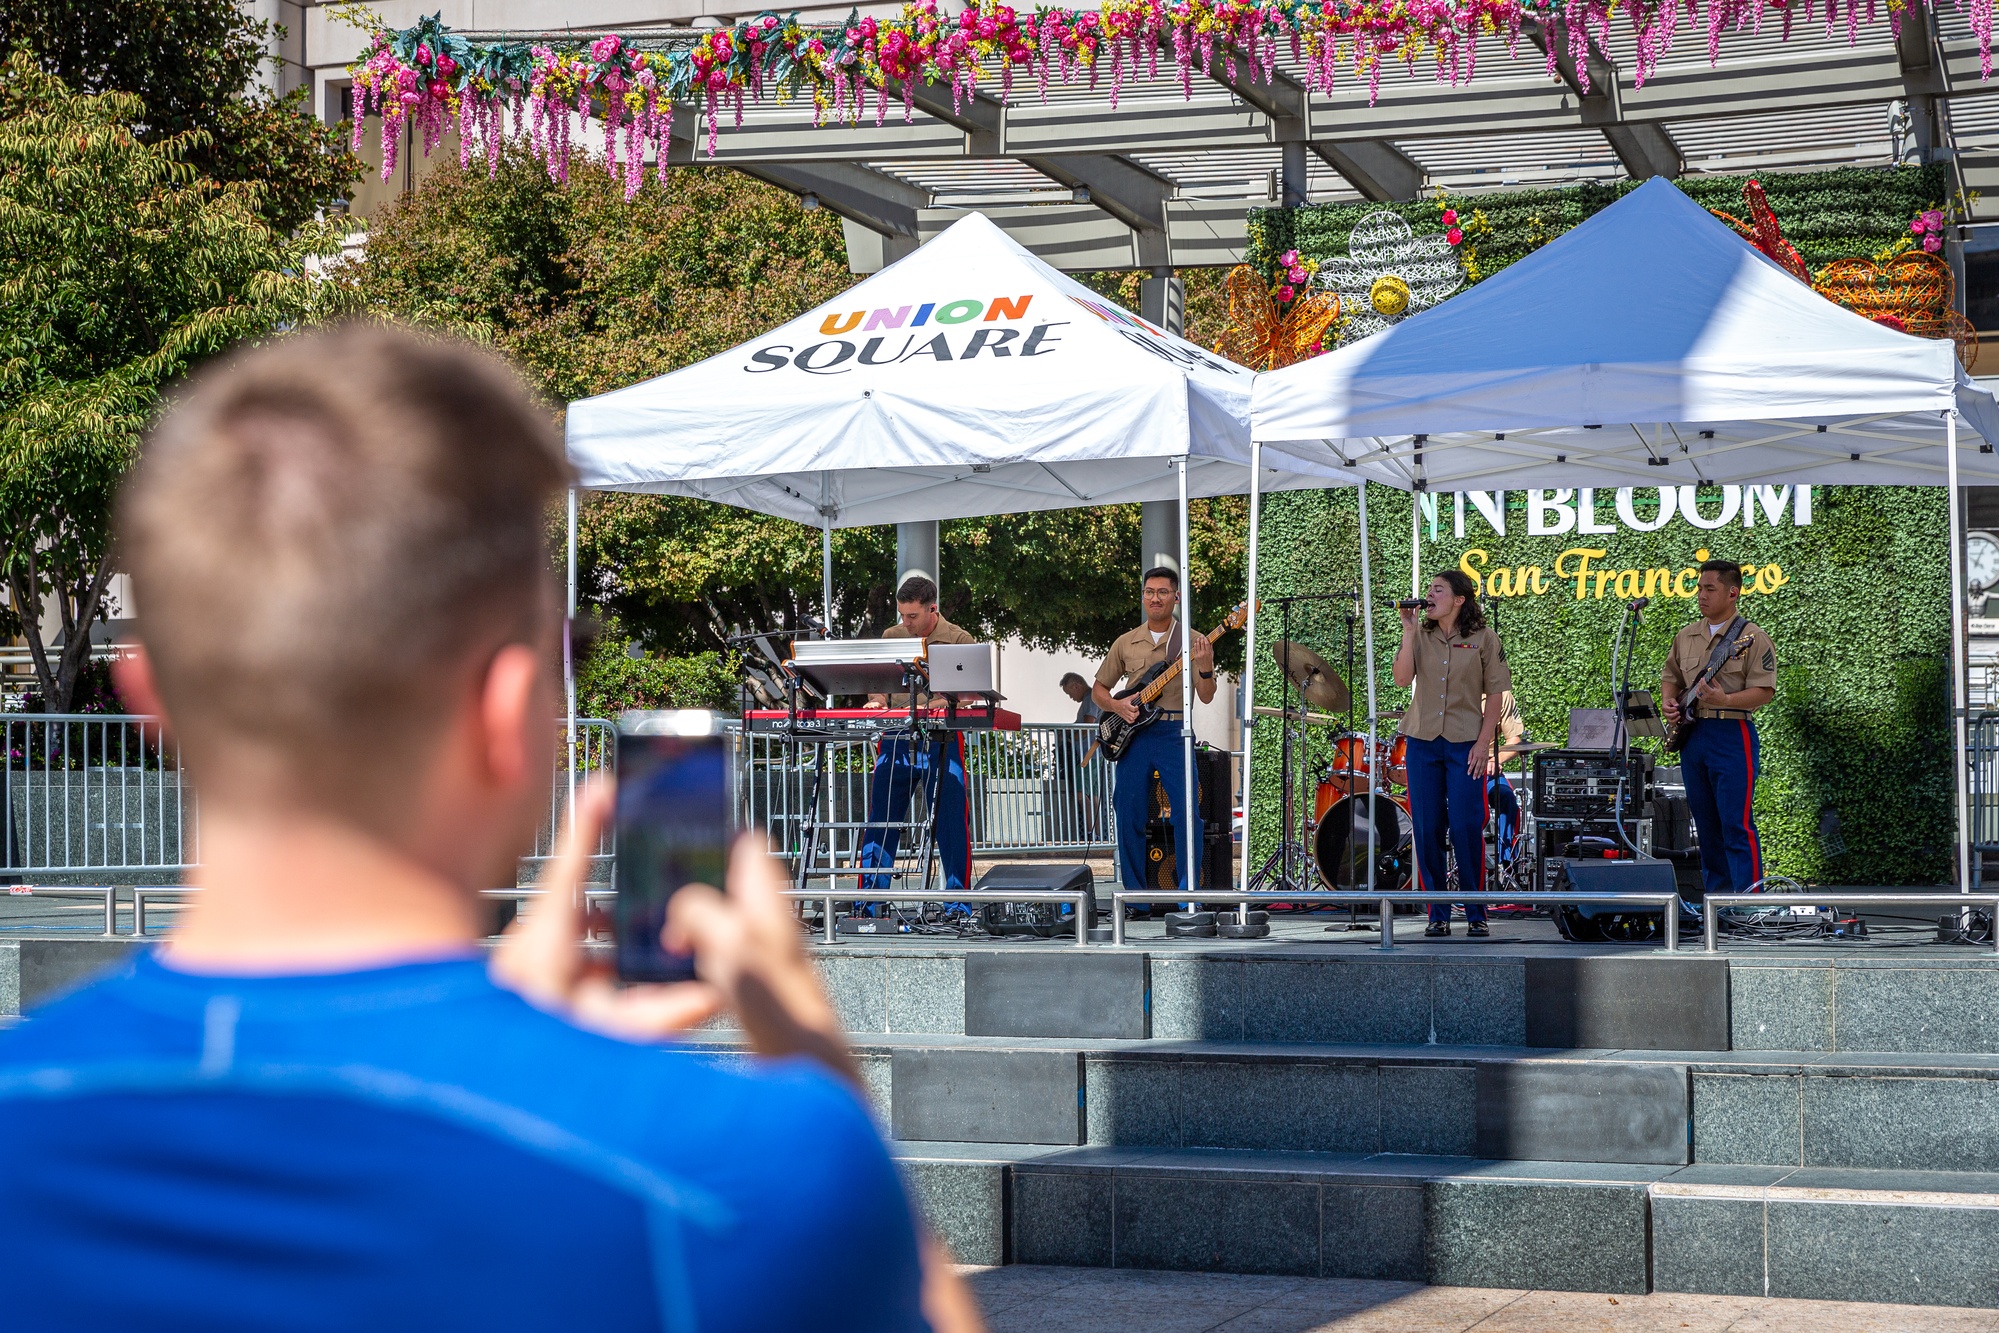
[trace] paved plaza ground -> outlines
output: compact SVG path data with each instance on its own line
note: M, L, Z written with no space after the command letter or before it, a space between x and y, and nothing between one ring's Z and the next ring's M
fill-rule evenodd
M1999 1329L1999 1311L1762 1298L1655 1294L1642 1296L1418 1286L1410 1283L1020 1266L966 1270L993 1333L1367 1333L1768 1333L1961 1333Z

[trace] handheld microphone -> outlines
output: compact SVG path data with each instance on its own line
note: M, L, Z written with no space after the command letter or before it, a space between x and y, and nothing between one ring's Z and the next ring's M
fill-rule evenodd
M1407 609L1428 608L1430 604L1427 598L1405 598L1397 601L1396 605L1398 609Z

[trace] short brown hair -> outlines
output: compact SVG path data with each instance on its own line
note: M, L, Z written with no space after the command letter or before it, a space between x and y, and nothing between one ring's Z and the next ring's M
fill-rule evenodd
M895 594L898 604L908 604L912 603L928 606L936 606L939 595L937 585L930 579L921 575L910 575L900 586Z
M1724 585L1739 589L1743 586L1742 566L1737 562L1717 558L1704 561L1699 567L1699 573L1712 572L1717 573Z
M198 376L154 429L117 505L118 558L132 579L140 629L160 695L198 784L259 783L270 797L329 807L373 825L401 817L421 763L449 719L453 694L506 643L542 641L557 610L547 539L548 505L570 474L551 421L502 362L465 344L380 324L354 324L292 337L238 355Z

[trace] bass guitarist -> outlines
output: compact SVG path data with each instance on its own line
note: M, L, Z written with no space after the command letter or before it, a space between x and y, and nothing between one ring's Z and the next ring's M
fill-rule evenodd
M1743 572L1737 562L1711 558L1700 566L1697 603L1701 618L1677 633L1662 672L1660 699L1670 724L1682 722L1682 698L1707 668L1718 648L1724 648L1719 669L1688 703L1693 723L1680 751L1683 780L1697 832L1705 892L1746 891L1764 876L1753 810L1753 791L1759 763L1759 740L1752 714L1774 698L1775 651L1764 629L1738 617Z
M1175 848L1185 847L1183 821L1195 813L1183 809L1185 785L1181 714L1176 707L1165 710L1159 720L1137 732L1116 765L1115 808L1121 878L1127 889L1145 888L1146 831L1151 783L1155 773L1168 794ZM1122 679L1134 682L1152 667L1180 656L1183 624L1174 614L1180 600L1180 579L1175 570L1162 566L1149 569L1142 580L1145 624L1116 640L1096 676L1092 697L1101 709L1134 723L1140 715L1136 698L1117 699L1112 693ZM1217 690L1212 645L1204 635L1194 634L1189 645L1196 697L1203 703L1211 702ZM1185 890L1197 884L1203 838L1197 822L1192 867L1185 865L1186 856L1178 857L1178 888ZM1160 702L1178 704L1180 693L1177 684L1162 695Z

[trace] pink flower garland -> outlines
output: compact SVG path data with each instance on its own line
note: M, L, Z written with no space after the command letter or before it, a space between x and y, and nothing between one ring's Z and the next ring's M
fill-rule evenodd
M356 95L354 147L360 150L363 115L380 114L383 178L393 173L405 124L419 127L427 154L455 121L464 166L478 144L495 170L511 108L513 128L558 180L566 180L576 130L601 117L609 166L622 171L628 199L640 189L648 151L665 179L675 99L694 101L705 119L707 153L714 157L724 103L740 128L746 104L809 89L816 121L860 122L872 91L874 120L882 125L890 98L899 94L905 121L913 120L916 84L948 85L957 111L995 82L1001 99L1011 101L1016 71L1031 72L1044 102L1052 79L1097 87L1106 61L1113 109L1131 79L1156 78L1162 49L1172 56L1184 96L1191 99L1196 68L1205 78L1274 80L1283 42L1311 91L1330 96L1343 69L1366 78L1372 106L1389 60L1433 62L1438 80L1459 86L1474 77L1480 39L1498 36L1513 55L1524 25L1538 25L1550 75L1565 52L1585 92L1591 48L1608 49L1616 12L1627 14L1634 41L1633 80L1642 87L1684 23L1705 29L1710 63L1718 62L1722 35L1778 16L1786 38L1797 15L1811 21L1822 5L1829 37L1843 23L1850 43L1877 20L1877 0L1399 0L1107 0L1098 12L1049 7L1025 18L1008 4L979 0L948 14L945 0L908 0L896 19L861 18L838 28L811 29L769 13L659 49L640 51L618 35L600 36L583 49L471 47L446 33L442 40L467 61L416 39L441 28L375 33L370 50L351 67ZM1959 0L1979 41L1982 75L1990 77L1993 0ZM1904 5L1889 0L1886 21L1898 33Z

